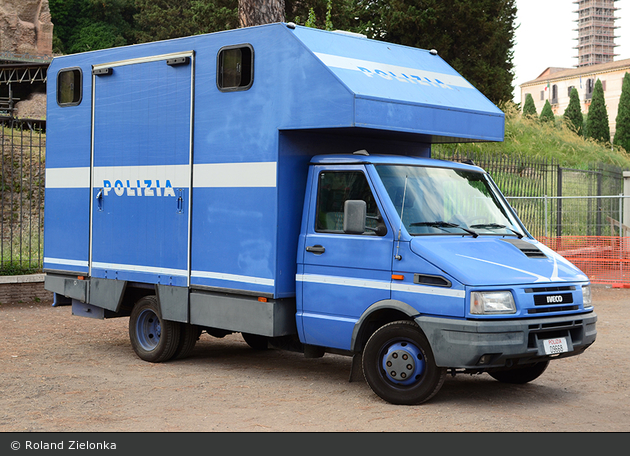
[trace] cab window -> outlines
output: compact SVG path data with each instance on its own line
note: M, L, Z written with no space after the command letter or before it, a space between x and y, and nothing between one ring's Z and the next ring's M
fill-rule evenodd
M315 231L322 232L343 233L344 211L344 205L347 200L360 200L365 201L367 211L365 235L374 235L378 232L382 236L386 231L374 197L364 174L358 171L344 172L327 171L319 174L319 181L317 203L317 212ZM377 230L380 225L381 229Z

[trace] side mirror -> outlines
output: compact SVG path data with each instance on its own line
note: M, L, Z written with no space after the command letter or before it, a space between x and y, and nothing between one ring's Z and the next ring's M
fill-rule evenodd
M361 200L346 200L344 204L344 212L343 229L344 233L353 234L364 234L365 229L367 206L366 202Z

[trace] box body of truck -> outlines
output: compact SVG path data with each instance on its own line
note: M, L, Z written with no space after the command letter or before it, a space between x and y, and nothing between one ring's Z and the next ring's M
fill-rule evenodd
M423 333L440 386L445 369L490 370L549 358L543 340L561 339L558 357L579 353L595 340L595 317L587 300L588 280L580 271L534 241L481 169L430 160L431 145L442 142L502 141L504 114L433 52L404 47L352 35L281 24L269 25L54 58L49 70L44 257L47 289L55 293L57 305L71 302L74 314L99 318L131 316L130 332L137 354L150 362L188 355L202 329L215 336L241 331L252 346L266 346L267 342L301 348L311 356L331 351L361 356L372 334L391 323L406 321L398 330ZM482 228L484 236L427 221L423 232L414 233L403 216L419 209L410 196L423 177L413 172L418 169L450 169L443 179L480 183L513 230ZM518 314L470 315L471 295L507 290L516 296ZM540 293L573 305L526 313L536 306L521 305ZM384 396L392 402L419 402L418 398L407 400L408 382L385 373L385 381L402 390L401 399ZM529 247L540 253L539 263L523 264ZM404 180L382 174L409 167ZM173 339L163 351L153 337ZM363 225L347 214L351 209L362 215ZM413 364L416 378L423 369L425 361ZM544 328L555 328L545 338L536 336ZM404 348L395 344L388 358ZM546 292L533 286L545 281ZM506 253L517 256L503 264ZM541 322L537 333L530 320Z

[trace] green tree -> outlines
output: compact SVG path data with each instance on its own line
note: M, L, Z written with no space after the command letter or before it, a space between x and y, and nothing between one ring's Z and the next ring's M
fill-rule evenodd
M147 42L182 37L190 34L191 29L190 25L192 17L191 8L191 0L184 0L177 2L172 2L168 0L136 0L135 3L137 9L137 13L134 17L138 26L137 39L138 42Z
M539 118L541 122L549 122L553 124L555 121L555 117L551 107L551 105L547 99L541 111L540 117Z
M527 117L537 118L538 116L535 105L532 95L528 93L525 98L525 102L523 108L523 115Z
M491 100L496 103L511 100L513 90L513 50L516 26L516 0L357 0L356 4L359 8L355 11L359 18L365 34L369 37L425 49L436 49L441 57L453 67Z
M57 53L72 53L106 48L134 43L135 33L133 15L135 11L134 0L49 0L49 4L53 25L53 51Z
M315 13L313 8L310 8L307 20L306 19L305 26L308 27L315 28L316 26L316 18Z
M610 133L608 117L603 90L602 82L598 79L595 84L592 96L591 104L589 108L587 119L584 128L584 136L598 141L606 142L610 142Z
M285 0L285 14L286 20L305 25L307 21L313 26L327 30L332 30L337 29L360 32L360 25L357 12L360 8L358 5L359 1L354 0Z
M325 22L325 30L330 31L334 30L333 29L332 14L332 1L328 0L327 4L327 8Z
M191 34L209 33L237 28L238 26L238 0L191 0L192 27L195 29Z
M182 0L175 2L168 0L135 0L137 12L134 16L137 26L137 42L145 42L169 39L237 28L239 23L238 12L238 0Z
M65 53L66 44L70 42L70 38L79 22L86 14L85 8L86 0L49 0L49 7L51 15L51 19L54 25L53 30L53 53Z
M618 113L616 119L616 129L613 143L624 148L626 151L630 152L630 74L626 73L623 79L621 96L619 102Z
M425 49L437 49L441 57L495 103L512 99L513 53L516 11L515 0L284 0L286 20L303 24L313 10L309 24L330 30L339 29L362 33L372 38ZM166 0L49 0L54 26L54 47L56 52L72 52L214 32L239 27L238 0L181 0L177 2ZM256 0L247 0L254 5Z
M583 135L583 130L584 118L581 109L580 101L578 92L576 88L572 88L570 95L570 100L568 105L563 115L563 118L567 126L571 128L579 135Z
M118 28L112 25L102 21L91 23L88 21L82 21L70 38L69 48L66 47L68 53L75 53L108 48L125 45L127 42L120 32Z

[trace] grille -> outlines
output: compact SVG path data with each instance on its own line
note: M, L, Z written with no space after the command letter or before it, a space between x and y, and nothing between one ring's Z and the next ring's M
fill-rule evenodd
M544 313L559 312L574 311L579 309L579 306L575 305L576 306L553 306L542 308L528 309L528 314L539 314Z
M574 286L558 286L556 287L544 287L530 288L523 290L527 293L537 293L554 292L569 291L573 291L577 288Z

